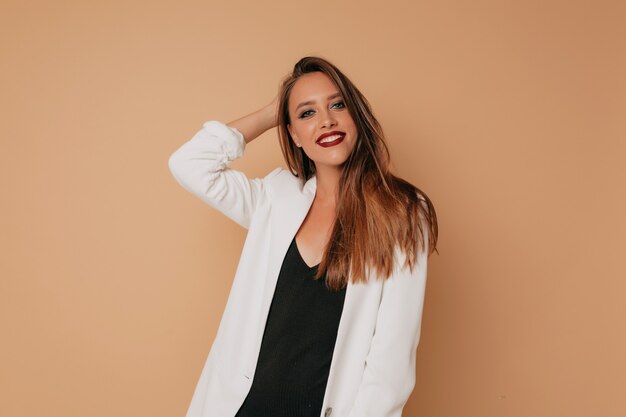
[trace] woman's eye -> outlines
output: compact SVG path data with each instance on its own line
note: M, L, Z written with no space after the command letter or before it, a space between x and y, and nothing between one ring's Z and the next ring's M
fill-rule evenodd
M330 107L335 108L345 108L345 103L342 101L340 101L335 103ZM302 118L308 117L308 116L315 111L312 110L309 110L302 112L299 117Z

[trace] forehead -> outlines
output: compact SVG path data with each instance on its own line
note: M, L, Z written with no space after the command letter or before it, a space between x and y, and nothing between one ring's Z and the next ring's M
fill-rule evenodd
M294 108L301 102L310 100L317 101L323 101L331 94L340 91L328 76L321 72L314 72L312 73L304 74L296 81L292 89L290 97L290 107Z

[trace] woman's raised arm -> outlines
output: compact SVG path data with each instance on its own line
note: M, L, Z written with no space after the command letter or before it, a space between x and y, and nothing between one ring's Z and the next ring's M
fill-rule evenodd
M171 173L181 186L243 227L248 229L259 202L265 195L265 179L279 172L280 168L275 169L264 178L249 179L243 172L228 167L232 161L243 156L246 144L270 128L276 126L276 98L271 103L253 113L227 124L214 120L206 121L198 132L171 155L168 162Z
M271 103L250 114L228 123L227 125L236 129L241 132L244 137L245 142L248 143L269 129L275 127L277 124L277 113L278 97L276 96Z

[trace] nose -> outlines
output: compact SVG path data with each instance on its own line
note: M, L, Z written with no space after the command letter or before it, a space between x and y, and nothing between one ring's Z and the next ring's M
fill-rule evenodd
M337 123L335 116L331 111L327 109L326 111L321 114L320 121L320 127L323 128L328 128L336 125Z

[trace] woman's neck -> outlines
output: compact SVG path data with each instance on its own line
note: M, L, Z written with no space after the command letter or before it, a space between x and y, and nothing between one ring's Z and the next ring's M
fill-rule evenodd
M339 182L341 177L341 169L334 167L318 166L320 167L316 167L316 195L315 197L319 202L335 206Z

